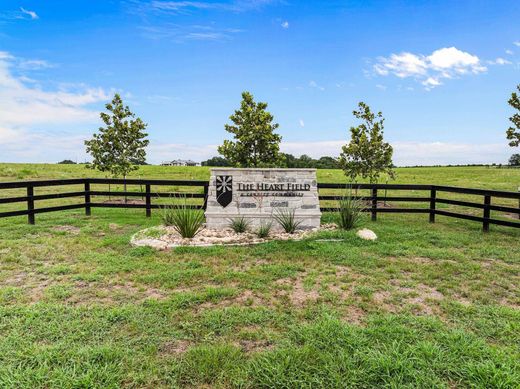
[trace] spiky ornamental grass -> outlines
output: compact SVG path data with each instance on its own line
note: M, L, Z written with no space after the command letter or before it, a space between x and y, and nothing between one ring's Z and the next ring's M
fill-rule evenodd
M268 237L272 228L272 222L270 221L266 223L261 223L259 227L256 232L257 237L263 239Z
M162 220L164 225L171 226L184 238L188 238L190 239L196 236L201 229L205 219L204 214L201 210L191 208L187 203L185 197L182 205L168 205L163 207Z
M365 208L365 204L363 198L358 198L352 195L352 189L353 188L349 187L346 192L344 196L339 200L339 209L337 217L337 224L341 229L348 230L352 229L358 226L363 217L363 212Z
M236 233L244 233L248 230L251 222L242 216L232 219L229 220L229 225L233 230Z
M295 215L295 209L277 209L276 213L273 216L276 221L280 224L286 233L293 234L302 222L301 220L296 220Z

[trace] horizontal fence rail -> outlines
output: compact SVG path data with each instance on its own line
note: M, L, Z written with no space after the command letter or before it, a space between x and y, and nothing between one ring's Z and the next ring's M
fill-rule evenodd
M352 196L356 198L365 200L369 205L362 210L371 213L372 220L376 222L378 213L429 213L429 221L434 224L436 215L481 222L485 232L489 231L490 224L520 228L520 222L511 221L491 218L490 211L505 212L518 215L520 220L520 193L481 189L466 188L447 186L429 185L385 184L354 184L348 185L342 184L325 183L317 185L319 189L341 189L355 194L358 190L370 190L370 196ZM437 209L437 204L443 204L467 207L482 210L482 216L471 215ZM379 190L416 191L430 192L428 197L402 196L378 196ZM381 202L403 202L426 203L429 208L384 208L377 206ZM483 203L448 199L437 196L443 193L450 193L483 196ZM497 198L518 200L518 208L492 204L492 197ZM345 194L337 195L320 195L319 199L324 201L341 200ZM321 211L330 212L338 211L339 207L323 207Z
M8 182L0 182L0 205L5 204L26 203L25 209L0 212L0 217L27 216L29 224L35 224L35 214L76 209L85 209L85 214L90 215L93 208L120 208L145 209L146 216L150 218L152 209L157 209L167 206L177 207L180 205L172 205L153 203L153 199L169 198L198 199L202 200L202 204L196 205L191 204L186 206L193 209L206 209L209 184L209 181L146 179L79 178L81 179L70 179ZM405 213L428 214L430 222L434 223L437 215L473 221L482 223L483 231L489 231L490 224L520 228L520 222L491 218L491 211L504 212L520 217L520 193L492 190L433 185L401 184L352 184L318 183L319 201L337 202L344 197L346 189L350 189L356 193L360 190L368 190L370 194L366 196L354 196L365 201L367 205L363 211L370 213L372 220L376 221L378 213ZM35 194L35 188L81 185L83 189L60 193ZM93 185L121 185L140 186L142 191L111 191L91 189ZM42 207L36 207L36 202L44 200L56 200L78 198L82 201L76 204ZM438 204L464 207L479 210L482 215L466 214L437 208ZM481 202L445 198L447 194L482 196ZM421 191L421 196L387 196L386 191ZM514 200L518 201L518 207L493 204L493 198ZM425 208L409 207L388 207L387 203L401 203L426 204ZM2 190L25 189L25 193L10 197L2 197ZM125 202L97 202L95 197L124 197ZM177 187L192 187L203 191L196 193L180 192ZM320 209L324 212L335 212L339 210L337 206L324 206ZM322 190L344 190L335 194L322 194ZM141 198L142 202L138 203L126 201L127 198ZM169 187L164 191L152 191L152 187Z

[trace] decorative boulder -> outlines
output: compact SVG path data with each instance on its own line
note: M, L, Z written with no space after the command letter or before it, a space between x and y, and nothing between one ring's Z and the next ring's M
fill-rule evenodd
M361 239L373 241L377 239L377 235L371 230L367 229L360 229L362 230L358 230L356 234Z

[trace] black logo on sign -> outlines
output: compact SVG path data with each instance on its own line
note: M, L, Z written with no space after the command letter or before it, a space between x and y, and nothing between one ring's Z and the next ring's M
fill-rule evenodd
M232 199L232 176L216 176L216 188L217 202L223 207L225 207L231 203Z

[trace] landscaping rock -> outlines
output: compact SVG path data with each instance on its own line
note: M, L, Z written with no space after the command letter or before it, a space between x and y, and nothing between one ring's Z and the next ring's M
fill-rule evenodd
M364 240L367 240L374 241L377 239L377 235L371 230L367 229L362 229L357 231L356 235L360 238Z
M149 228L138 232L132 236L130 243L134 246L146 246L161 250L182 246L202 246L225 245L248 245L261 243L273 240L300 240L315 232L337 228L332 225L325 225L318 228L297 231L293 234L289 234L278 230L272 230L268 238L258 238L254 232L236 233L230 228L216 229L203 228L193 239L183 239L173 227L159 226Z

